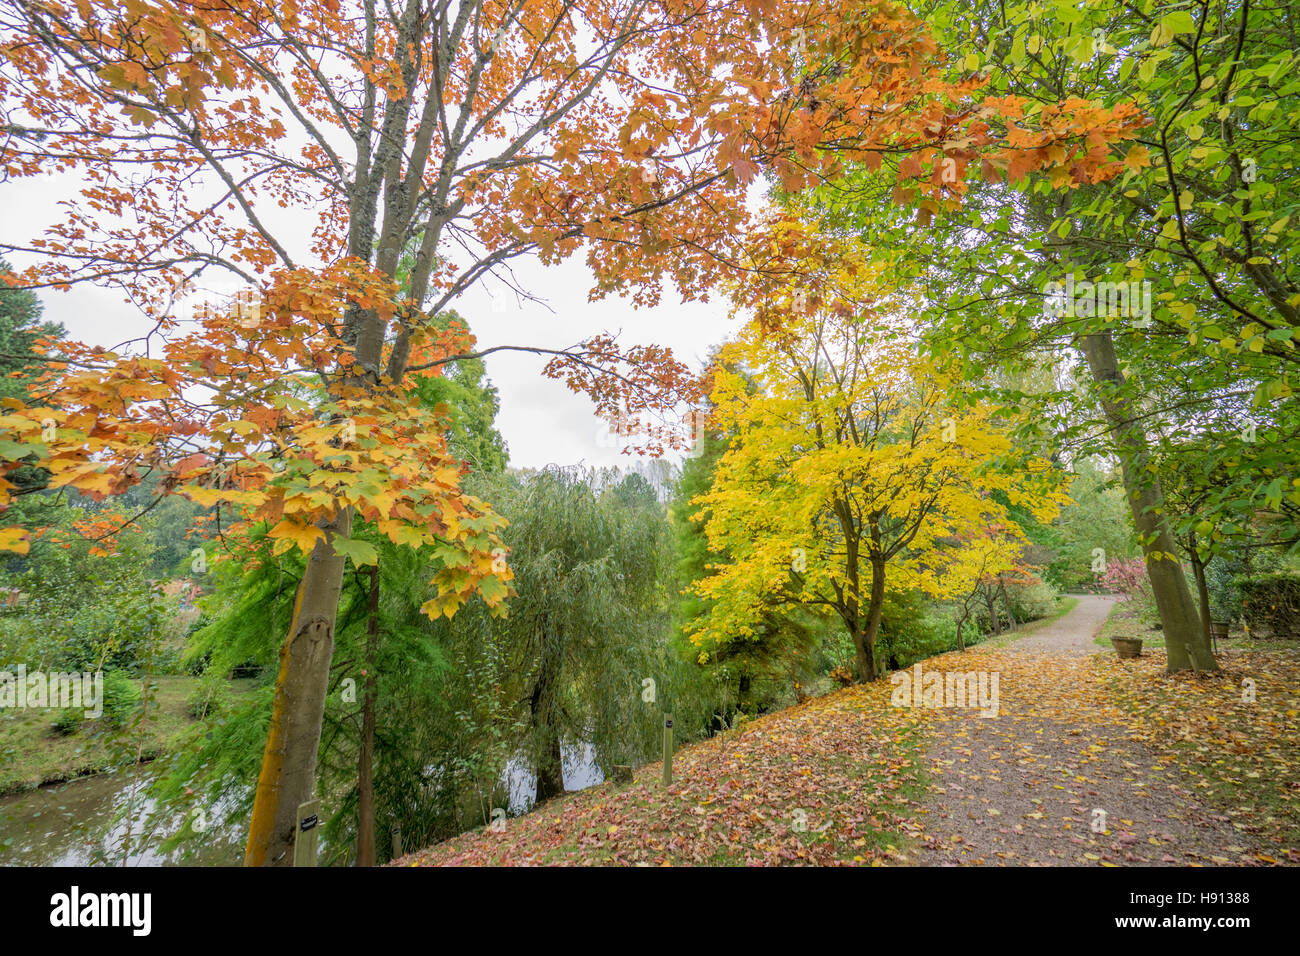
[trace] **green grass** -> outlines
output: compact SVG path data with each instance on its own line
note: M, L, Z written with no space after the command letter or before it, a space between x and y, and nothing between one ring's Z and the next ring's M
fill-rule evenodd
M62 782L106 770L121 764L123 752L133 756L138 746L144 760L153 759L169 751L179 736L196 722L189 714L187 701L200 679L187 675L154 676L155 688L150 697L159 704L145 722L142 741L139 729L108 730L95 720L84 720L77 731L67 737L56 733L52 727L59 710L0 709L0 795L27 790L45 784ZM246 693L253 680L231 681L231 689L236 694ZM144 682L136 680L137 688Z
M1111 637L1129 637L1142 639L1143 649L1162 648L1166 647L1162 631L1152 629L1147 619L1142 616L1140 609L1129 602L1118 601L1112 606L1110 614L1094 639L1096 645L1111 649Z
M1163 631L1152 629L1149 620L1143 616L1138 609L1130 607L1126 602L1117 602L1093 643L1111 650L1111 637L1135 637L1143 640L1143 650L1166 648ZM1260 640L1248 637L1243 630L1231 629L1227 639L1220 639L1215 643L1219 653L1231 653L1249 650L1294 651L1300 646L1296 641Z

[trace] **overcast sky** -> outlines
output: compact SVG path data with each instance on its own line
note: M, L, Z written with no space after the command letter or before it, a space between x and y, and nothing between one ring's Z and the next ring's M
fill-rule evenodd
M659 307L639 310L619 298L588 302L593 277L579 255L557 267L544 267L532 259L515 260L515 280L546 303L519 302L511 291L488 278L453 305L468 320L482 347L505 344L564 348L600 331L619 333L622 344L653 343L670 347L680 360L699 370L710 347L735 332L724 301L685 304L669 289ZM500 393L501 411L496 424L509 445L511 465L525 467L583 462L594 466L629 464L593 413L590 400L539 374L547 359L519 353L497 353L486 358L487 370ZM63 323L72 339L109 346L140 334L149 323L115 291L82 286L67 292L41 291L46 319ZM0 238L24 245L58 214L57 202L70 197L75 183L63 177L46 180L30 179L0 185ZM14 267L28 266L29 260L13 256Z

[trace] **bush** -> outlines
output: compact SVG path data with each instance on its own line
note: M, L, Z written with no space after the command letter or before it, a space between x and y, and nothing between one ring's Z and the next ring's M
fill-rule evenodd
M1055 589L1044 581L1034 578L1031 582L1024 585L1009 585L1006 590L1013 614L1018 622L1022 623L1043 618L1051 614L1057 607L1057 594Z
M65 708L59 712L53 723L53 729L61 736L71 736L79 729L84 718L84 708Z
M166 598L147 576L148 542L142 534L129 531L119 536L112 555L92 554L92 541L73 532L74 522L87 517L83 508L64 505L28 503L30 513L19 518L49 529L50 541L67 545L61 548L46 541L29 556L20 573L3 575L0 585L27 598L0 612L0 659L23 660L49 671L93 671L100 668L136 670L152 657L155 669L163 661L156 654L175 614L175 601Z
M1238 582L1243 576L1239 562L1218 558L1206 564L1205 573L1212 621L1235 623L1241 619L1243 608L1243 596Z
M1243 579L1261 576L1288 569L1285 559L1273 551L1267 549L1253 550L1244 549L1217 555L1207 563L1205 570L1212 620L1233 623L1240 622L1244 615L1244 597L1240 584Z
M901 594L887 593L882 615L882 621L877 643L881 661L894 670L907 668L917 661L945 652L956 649L956 622L944 613L932 613L920 592L906 592Z
M1236 578L1236 584L1243 597L1245 622L1254 630L1264 629L1275 638L1300 638L1300 573L1290 570L1282 570L1265 574Z
M196 686L187 699L187 713L196 720L225 716L229 713L233 699L225 681L206 678Z
M108 725L117 727L123 725L132 712L139 705L140 692L135 683L124 671L112 670L104 673L103 694L103 711L102 718Z

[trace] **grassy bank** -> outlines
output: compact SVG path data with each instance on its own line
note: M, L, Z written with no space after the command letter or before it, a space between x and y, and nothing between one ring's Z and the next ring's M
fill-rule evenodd
M1163 631L1152 628L1150 621L1131 602L1117 602L1112 608L1110 615L1094 640L1098 646L1111 649L1111 637L1134 637L1143 640L1143 650L1165 649ZM1242 629L1235 627L1230 629L1228 638L1215 641L1218 654L1233 654L1251 651L1300 651L1300 642L1283 640L1259 640L1249 635Z
M553 800L525 815L474 830L396 861L394 865L751 865L755 864L882 865L909 863L922 829L916 818L927 780L924 767L922 714L889 705L890 683L882 681L848 688L748 722L743 729L685 747L674 756L674 783L663 787L659 762L640 767L630 784L606 783Z
M40 785L62 782L113 768L131 760L138 749L143 759L149 760L168 752L182 733L196 723L189 710L189 697L199 683L198 679L184 674L153 677L154 688L150 696L157 704L141 727L113 730L94 720L84 720L74 733L63 737L52 727L59 710L0 709L0 795L26 790ZM231 693L244 694L253 685L251 680L231 681ZM137 687L143 691L143 681L136 680Z

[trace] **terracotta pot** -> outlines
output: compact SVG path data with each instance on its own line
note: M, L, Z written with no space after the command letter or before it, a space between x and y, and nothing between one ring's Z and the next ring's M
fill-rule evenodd
M1110 639L1120 659L1134 659L1140 657L1143 640L1136 638L1114 637Z

